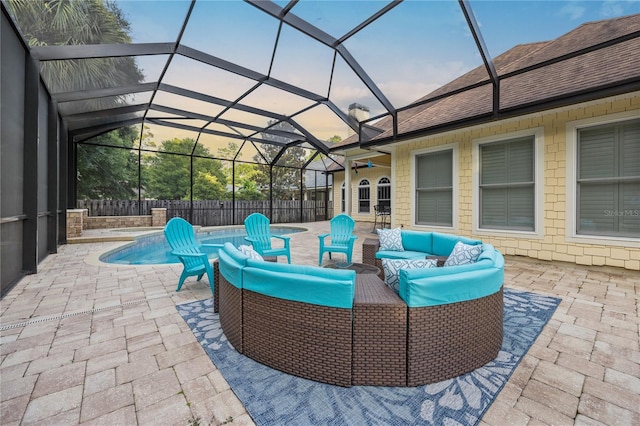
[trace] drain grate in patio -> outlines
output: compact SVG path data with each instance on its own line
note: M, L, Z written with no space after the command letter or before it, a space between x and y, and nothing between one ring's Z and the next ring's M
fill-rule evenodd
M112 309L120 308L143 303L160 298L169 297L169 294L162 294L140 299L134 300L118 304L97 308L82 310L52 315L41 316L29 319L29 320L6 324L0 325L0 331L3 331L49 321L73 317L80 315L86 315Z

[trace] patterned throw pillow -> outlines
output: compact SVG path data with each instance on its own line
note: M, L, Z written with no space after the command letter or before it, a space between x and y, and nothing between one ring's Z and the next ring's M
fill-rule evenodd
M469 264L475 263L482 251L482 244L474 245L468 245L461 242L457 242L452 252L447 259L444 266L453 266Z
M397 228L393 229L378 229L377 232L379 237L380 245L380 250L397 251L404 251L404 248L402 244L401 232L401 228Z
M258 260L264 260L263 257L250 246L246 245L240 245L238 248L240 252L247 256L251 259Z
M397 293L399 293L399 274L401 269L433 268L437 267L437 263L435 259L389 259L385 258L381 260L385 276L385 283Z

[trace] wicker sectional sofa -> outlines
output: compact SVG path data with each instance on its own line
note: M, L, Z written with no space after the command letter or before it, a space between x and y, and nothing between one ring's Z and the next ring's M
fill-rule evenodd
M495 358L502 343L502 286L490 295L469 301L432 307L411 307L375 274L357 274L353 271L290 264L280 264L250 259L228 242L220 251L218 260L219 278L216 284L221 326L229 342L241 353L268 366L300 377L341 386L364 385L387 386L414 386L451 378L475 369Z

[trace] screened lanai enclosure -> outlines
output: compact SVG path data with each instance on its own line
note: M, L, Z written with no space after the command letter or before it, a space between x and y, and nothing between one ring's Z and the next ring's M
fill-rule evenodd
M325 220L341 209L340 188L333 189L333 174L350 170L354 161L376 166L376 158L392 156L393 144L418 135L444 131L519 114L589 96L577 90L570 96L548 96L522 104L500 105L500 95L509 92L510 83L548 64L591 53L606 46L597 44L539 64L532 64L498 75L493 58L519 44L551 39L593 17L580 15L575 8L529 7L536 2L444 1L256 1L2 0L2 196L2 294L25 274L37 272L38 263L66 242L66 210L87 207L91 214L147 214L150 207L166 206L169 216L181 216L201 225L240 224L251 211L263 211L274 223ZM410 119L433 103L469 95L464 109L445 117L431 117L430 125ZM629 87L606 85L597 88L597 96L620 93ZM617 44L638 36L637 29L612 41ZM437 91L447 83L468 74L474 77ZM347 150L357 155L344 159ZM345 196L349 207L350 189Z

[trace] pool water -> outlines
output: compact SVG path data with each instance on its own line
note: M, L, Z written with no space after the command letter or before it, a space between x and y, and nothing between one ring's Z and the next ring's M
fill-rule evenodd
M106 263L134 265L151 265L158 264L179 263L179 259L175 256L171 255L171 249L165 238L164 233L138 237L134 243L118 249L111 251L100 256L99 260ZM251 245L243 238L247 235L244 228L236 228L197 232L196 237L199 242L203 244L223 244L228 241L237 247L241 245ZM271 232L275 235L285 235L303 231L306 229L300 228L271 227ZM217 257L218 248L209 248L203 247L202 250L208 254L212 259Z

